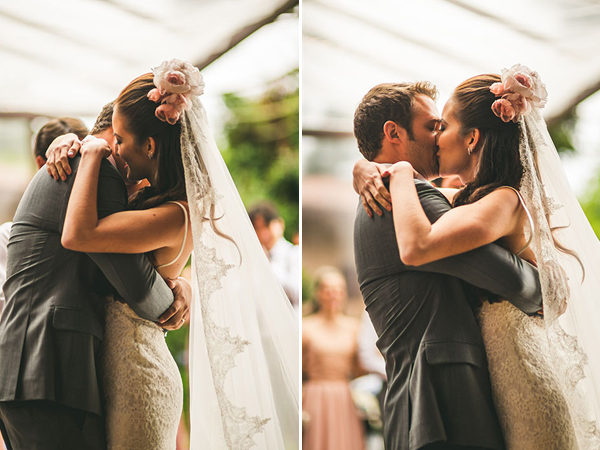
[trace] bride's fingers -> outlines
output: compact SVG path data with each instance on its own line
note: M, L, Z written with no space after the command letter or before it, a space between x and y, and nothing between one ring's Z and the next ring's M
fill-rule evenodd
M380 208L378 203L371 192L368 191L363 194L363 198L365 199L369 206L373 211L375 213L380 216L384 215Z
M367 215L371 218L373 217L373 213L364 196L365 195L361 195L361 201L364 209Z
M51 155L48 159L46 163L46 167L49 174L57 181L58 181L59 177L55 164L53 160L53 156ZM51 160L52 157L52 162Z
M80 150L82 146L82 141L76 140L75 140L68 149L68 157L73 158Z
M63 163L61 159L57 160L55 165L58 176L64 181L67 179L67 175L65 167L64 168Z
M377 192L374 196L375 200L383 207L390 212L392 208L391 203L391 199L386 198L386 194L389 195L385 186L382 186Z
M70 175L71 174L71 170L70 165L68 159L67 152L70 151L66 147L61 149L61 153L60 153L58 162L60 162L62 170L65 172L65 178L63 179L66 179L66 175Z
M391 211L391 196L388 189L385 186L381 177L376 177L373 181L372 193L375 198L383 207L389 211Z

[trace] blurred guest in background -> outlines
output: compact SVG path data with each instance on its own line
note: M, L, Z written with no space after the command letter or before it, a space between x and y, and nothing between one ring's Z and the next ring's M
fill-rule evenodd
M53 140L60 136L70 133L76 134L80 140L90 133L84 123L79 118L65 117L51 119L40 129L35 138L34 151L34 157L38 170L46 163L46 152Z
M347 298L347 288L345 278L337 268L324 266L318 269L315 276L315 298L318 310L303 319L302 335L303 367L303 411L308 418L308 423L304 432L303 450L364 450L364 431L351 395L349 381L359 375L357 335L359 330L359 320L343 314L342 310Z
M269 202L261 202L250 208L249 215L260 242L264 249L275 272L296 312L299 313L300 282L299 275L299 248L286 240L283 236L285 226L283 218L280 216L274 205Z

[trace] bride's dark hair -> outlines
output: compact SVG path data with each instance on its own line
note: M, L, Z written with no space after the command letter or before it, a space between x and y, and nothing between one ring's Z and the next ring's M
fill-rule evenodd
M456 196L454 202L455 206L472 203L480 199L499 187L508 186L519 189L523 172L519 151L519 142L521 135L520 124L512 122L505 123L492 112L492 104L498 98L489 90L492 83L501 82L501 76L494 74L485 74L473 77L461 83L454 91L451 98L455 103L454 109L456 117L461 124L461 131L464 135L475 129L479 130L480 136L477 147L480 152L479 164L474 179L465 185Z
M121 92L114 105L126 119L126 127L139 143L150 137L154 138L156 145L156 156L158 160L158 168L153 185L144 188L135 193L129 202L129 208L134 209L149 209L160 205L168 201L187 201L185 177L181 151L181 121L179 120L174 124L162 121L156 117L157 103L148 99L148 93L155 88L153 73L147 73L135 79ZM203 219L210 222L211 227L217 235L231 241L238 249L241 264L241 253L237 244L231 237L221 231L216 223L221 217L216 216L215 205L211 204L207 216Z
M520 123L504 122L492 112L492 105L497 99L496 95L490 91L491 84L502 81L500 75L494 74L483 74L468 79L460 84L453 92L451 100L455 102L455 114L461 125L461 132L465 135L476 128L480 131L480 137L477 146L480 152L480 158L474 179L463 187L455 197L453 206L458 206L473 203L502 186L510 186L519 190L524 171L520 156L519 146L522 132ZM572 256L578 260L583 270L583 265L577 254L560 243L553 233L559 228L551 227L553 241L556 248L561 252Z
M155 140L156 146L155 156L158 160L158 166L154 184L137 192L130 201L130 209L146 209L154 207L168 201L187 200L183 165L180 146L181 125L179 121L173 125L158 119L155 114L158 105L147 97L149 91L155 88L153 73L147 73L133 80L120 94L115 102L115 106L126 119L126 127L139 143L151 137Z

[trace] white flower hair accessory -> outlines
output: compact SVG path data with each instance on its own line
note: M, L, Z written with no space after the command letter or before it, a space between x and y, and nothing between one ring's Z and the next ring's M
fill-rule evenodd
M203 78L199 70L190 63L177 59L173 59L169 61L165 61L159 66L152 69L154 76L153 82L156 87L148 92L147 96L150 100L160 104L156 109L155 114L158 119L173 125L180 119L182 113L191 107L191 96L195 95L198 96L203 94L204 90L204 83Z
M521 116L528 115L533 107L542 108L546 105L548 93L545 86L538 74L538 73L521 64L517 64L508 69L503 69L500 83L491 84L490 91L500 98L492 104L492 111L505 122L511 121L516 122L520 121Z

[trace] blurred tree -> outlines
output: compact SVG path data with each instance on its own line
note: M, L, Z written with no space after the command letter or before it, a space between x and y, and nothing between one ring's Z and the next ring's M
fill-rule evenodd
M600 178L590 183L588 190L584 196L580 201L582 207L597 237L600 239Z
M299 74L297 69L271 82L266 92L256 98L242 97L232 93L222 96L231 116L225 125L226 145L222 153L242 198L247 208L259 200L268 200L276 205L286 224L285 237L291 241L293 235L299 231Z
M577 123L578 116L577 115L577 108L575 107L567 111L558 118L555 119L548 123L548 131L559 153L576 153L577 151L573 143L573 136Z
M313 302L314 288L314 282L313 277L309 274L305 268L303 268L302 273L302 311L304 314L305 305L311 305L312 307ZM314 305L312 308L310 307L306 307L307 311L309 309L314 309Z
M577 111L577 105L559 117L548 124L549 132L556 147L559 153L576 153L577 149L575 148L573 136L575 132L578 118ZM591 181L587 191L579 201L596 235L600 238L600 179L596 179Z

